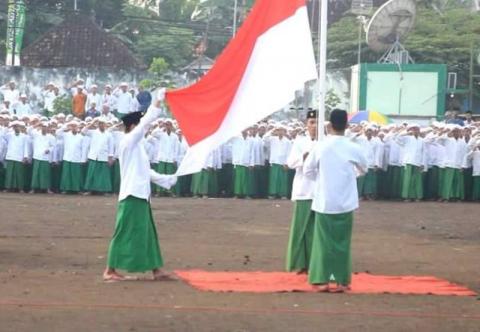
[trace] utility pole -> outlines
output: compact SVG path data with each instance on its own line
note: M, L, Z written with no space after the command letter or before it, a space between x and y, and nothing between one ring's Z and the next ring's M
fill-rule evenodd
M17 11L18 9L17 4L17 0L13 0L12 2L14 7L13 18L13 27L12 52L12 66L15 66L16 64L16 60L15 62L16 56L16 47L17 19Z
M78 11L77 0L74 0L74 10L76 13L77 9Z
M469 80L469 111L473 111L473 96L474 76L474 44L472 40L471 44L470 55L470 61Z

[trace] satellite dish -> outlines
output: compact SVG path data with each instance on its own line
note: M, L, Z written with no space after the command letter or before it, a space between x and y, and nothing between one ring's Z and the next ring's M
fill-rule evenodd
M404 63L413 62L408 53L401 43L412 29L414 25L416 14L416 4L415 0L390 0L380 7L370 21L367 30L367 43L372 50L379 52L386 51L385 55L378 61L384 63Z
M351 8L351 12L356 15L359 16L367 16L371 13L373 6L373 0L353 0L352 3Z

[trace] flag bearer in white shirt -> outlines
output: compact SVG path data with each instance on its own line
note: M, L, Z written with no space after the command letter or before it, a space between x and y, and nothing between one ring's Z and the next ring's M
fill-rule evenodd
M88 155L88 167L86 175L84 188L86 192L94 192L107 194L112 192L113 190L111 174L111 168L114 163L114 145L113 138L110 132L107 131L105 119L100 118L96 118L82 130L82 134L90 137L91 139ZM98 129L92 129L97 123L98 125Z
M158 240L157 233L150 205L151 181L168 189L176 183L176 177L171 175L160 175L151 169L149 159L145 149L144 138L150 126L161 114L160 100L156 100L149 109L143 118L140 112L130 114L122 118L125 128L125 135L120 143L119 152L119 157L121 176L121 185L115 230L108 252L107 267L103 275L104 281L122 281L127 279L116 270L120 269L130 272L140 272L153 271L153 280L163 280L171 278L160 269L164 265Z
M25 127L24 123L20 121L14 121L9 125L14 129L5 135L5 139L7 143L7 153L5 158L6 164L5 187L6 190L17 190L21 193L23 193L27 185L25 182L29 152L28 149L28 137L22 131Z
M319 143L306 159L303 168L305 176L316 178L312 205L312 209L315 213L315 218L313 242L309 268L309 282L318 286L318 291L342 292L348 290L351 280L351 241L353 221L353 213L358 207L358 196L355 167L361 173L365 173L367 169L367 160L364 152L361 147L344 136L348 120L347 112L342 110L333 110L330 116L329 133L325 140ZM334 289L328 288L332 277L338 286Z
M288 194L288 171L287 160L290 149L290 142L286 135L286 128L283 126L278 126L276 129L268 139L267 143L269 146L270 154L269 159L270 163L269 186L268 194L270 199L277 198L286 199Z
M287 249L286 266L286 271L296 271L300 273L307 273L310 261L313 236L313 230L315 219L315 215L311 208L314 190L315 181L310 178L304 176L303 171L304 163L309 154L315 147L317 143L317 112L313 110L307 112L307 135L298 138L293 145L291 152L287 160L288 167L296 171L293 183L292 194L292 201L294 201L294 210L291 224L289 240Z
M34 127L30 128L29 133L33 140L33 165L31 187L31 193L33 193L37 190L45 191L51 194L53 193L52 188L52 173L51 164L53 152L55 145L55 139L48 131L48 124L45 122L41 122L40 124Z
M411 124L407 127L407 131L396 137L396 141L403 147L403 161L404 169L402 187L402 199L405 201L420 201L423 197L424 188L423 187L423 179L422 174L426 169L426 161L424 149L424 139L420 135L420 127L416 124Z

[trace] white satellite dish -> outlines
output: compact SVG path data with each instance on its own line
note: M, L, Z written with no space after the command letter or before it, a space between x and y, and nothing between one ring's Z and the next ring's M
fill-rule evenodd
M380 7L370 21L367 30L367 43L371 49L378 52L385 51L385 53L379 61L381 63L395 63L399 64L413 62L408 52L401 43L412 29L415 23L416 11L416 4L415 0L390 0Z

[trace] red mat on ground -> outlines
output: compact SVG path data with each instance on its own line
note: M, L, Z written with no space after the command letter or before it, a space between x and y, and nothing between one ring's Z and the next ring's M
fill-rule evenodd
M293 273L277 272L210 272L198 270L187 270L185 271L174 271L180 278L195 288L203 291L226 292L242 292L263 293L286 292L315 292L314 288L307 282L307 276ZM473 296L477 294L465 287L451 283L445 280L427 276L384 276L359 273L353 275L350 293L357 294L380 294L385 293L400 294Z

